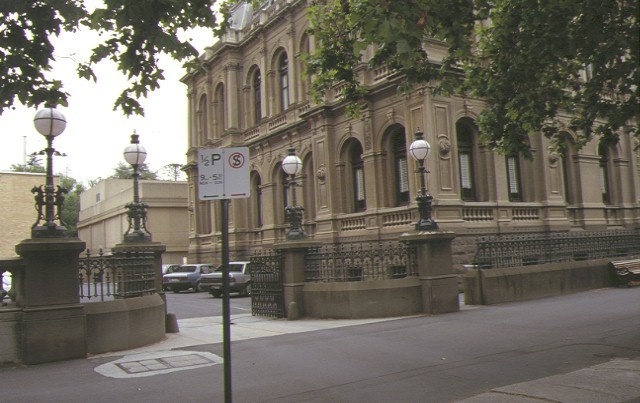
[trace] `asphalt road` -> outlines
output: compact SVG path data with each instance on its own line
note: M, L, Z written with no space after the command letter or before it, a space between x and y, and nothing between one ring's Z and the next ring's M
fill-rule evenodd
M167 311L176 315L177 320L191 318L215 316L222 316L222 298L214 298L209 293L203 292L195 293L191 291L184 291L179 293L167 292L165 294L167 305ZM232 315L251 313L251 301L250 297L241 297L235 294L231 294L230 299L230 314Z
M354 326L237 341L232 343L233 401L240 402L449 402L470 397L498 387L578 370L615 359L640 359L640 288L630 289L608 288L559 297L493 306L474 307L450 314L404 318ZM138 378L116 379L105 377L95 372L97 366L114 361L114 356L32 366L0 369L0 402L222 402L224 397L222 364ZM207 294L172 295L169 304L179 314L192 314L194 309L212 309ZM222 345L218 343L186 347L181 350L212 353L222 357Z

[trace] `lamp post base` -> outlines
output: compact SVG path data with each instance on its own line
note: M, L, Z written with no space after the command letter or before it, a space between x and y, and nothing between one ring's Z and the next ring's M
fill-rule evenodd
M306 239L307 235L302 228L302 218L304 209L300 206L288 206L285 210L287 220L290 224L290 226L286 233L286 240L299 240Z
M426 218L422 219L422 218L416 223L415 227L416 231L435 231L439 229L438 224L431 218Z
M31 232L31 238L67 238L67 231L66 227L52 223L52 225L36 226L32 227Z
M302 240L307 238L307 234L300 228L292 228L287 231L286 235L286 239L289 240Z
M128 233L124 235L124 243L148 243L152 241L152 235L141 231L138 232L134 231L134 232Z

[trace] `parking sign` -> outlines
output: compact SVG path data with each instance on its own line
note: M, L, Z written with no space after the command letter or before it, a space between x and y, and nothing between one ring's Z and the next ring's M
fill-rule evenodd
M248 198L250 194L249 167L249 151L247 147L230 147L228 148L206 149L199 149L198 176L198 192L199 200L208 200L242 198Z

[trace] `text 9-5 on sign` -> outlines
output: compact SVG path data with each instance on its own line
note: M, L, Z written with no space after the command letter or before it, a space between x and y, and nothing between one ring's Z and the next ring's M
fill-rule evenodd
M239 198L246 198L250 196L249 163L249 149L246 147L230 147L228 148L206 149L200 149L198 157L198 196L199 200L209 200Z

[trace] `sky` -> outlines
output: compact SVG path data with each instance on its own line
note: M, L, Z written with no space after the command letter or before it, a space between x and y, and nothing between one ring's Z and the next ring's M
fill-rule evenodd
M185 164L187 147L187 87L178 80L186 74L180 63L168 57L161 59L160 67L164 69L165 80L160 83L160 88L139 101L145 110L145 116L126 117L120 110L113 111L114 102L126 85L126 79L116 68L115 62L104 61L93 68L98 82L77 78L75 59L85 61L100 38L93 32L72 33L64 33L54 41L56 59L49 77L62 80L65 91L71 94L68 98L69 106L57 108L65 115L67 122L66 130L53 141L53 148L66 156L54 157L53 172L67 175L87 185L90 180L110 177L120 162L124 162L122 152L130 142L130 136L135 131L140 137L139 142L147 151L147 163L151 171L159 171L168 164ZM33 118L37 109L15 104L15 110L7 109L0 115L0 171L7 171L12 164L22 164L25 160L24 155L38 152L46 147L46 139L37 132L33 124ZM213 35L204 30L188 33L192 43L201 53L214 42ZM45 157L41 156L42 167L46 165Z

